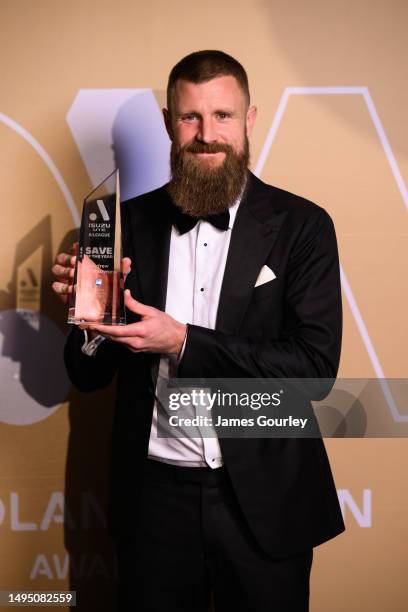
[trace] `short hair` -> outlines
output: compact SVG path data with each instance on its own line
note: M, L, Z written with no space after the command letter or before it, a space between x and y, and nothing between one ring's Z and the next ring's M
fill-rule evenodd
M184 80L195 83L202 83L221 76L233 76L237 81L246 98L248 106L250 102L250 97L247 73L241 64L231 56L219 50L202 50L190 54L181 59L173 68L170 72L167 89L167 104L169 111L171 108L171 100L177 80Z

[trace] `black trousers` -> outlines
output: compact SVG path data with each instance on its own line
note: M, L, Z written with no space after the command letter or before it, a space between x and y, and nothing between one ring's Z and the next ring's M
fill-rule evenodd
M126 539L118 541L119 586L118 590L119 612L207 612L212 598L215 612L307 612L309 608L309 581L313 550L284 559L273 559L264 553L250 532L236 499L225 467L217 469L179 467L148 460L142 493L140 511L135 525L130 529Z

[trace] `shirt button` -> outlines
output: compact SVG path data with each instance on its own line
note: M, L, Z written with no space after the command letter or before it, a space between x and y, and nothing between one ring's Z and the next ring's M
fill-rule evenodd
M207 243L204 243L204 246L207 246Z
M203 292L204 290L204 288L201 288L200 291Z

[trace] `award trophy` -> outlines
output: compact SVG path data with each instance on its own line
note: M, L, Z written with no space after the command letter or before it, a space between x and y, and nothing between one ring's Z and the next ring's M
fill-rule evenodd
M112 325L125 325L124 288L124 282L121 268L122 254L119 170L116 169L94 190L85 198L83 208L76 264L74 275L73 289L70 300L68 322L72 324L93 323ZM116 191L112 194L109 188L113 181Z

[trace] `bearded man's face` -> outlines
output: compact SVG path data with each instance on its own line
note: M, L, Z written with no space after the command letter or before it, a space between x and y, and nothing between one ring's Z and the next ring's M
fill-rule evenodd
M173 201L185 211L193 216L201 216L221 212L229 208L240 195L245 181L249 160L249 148L247 134L251 131L256 113L255 107L248 108L244 93L233 76L221 76L206 82L197 84L182 80L176 81L171 111L165 111L166 126L172 140L171 157L172 178L168 188Z

